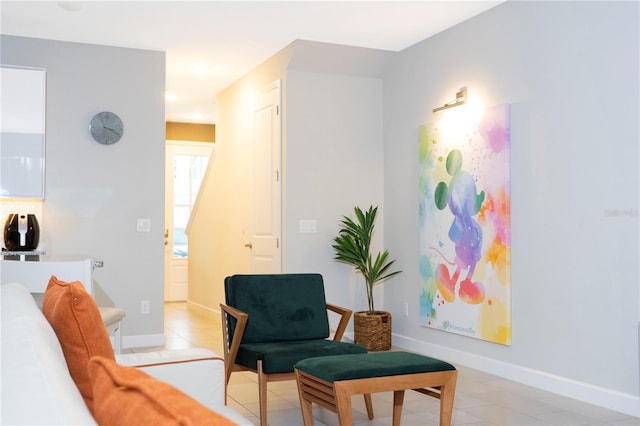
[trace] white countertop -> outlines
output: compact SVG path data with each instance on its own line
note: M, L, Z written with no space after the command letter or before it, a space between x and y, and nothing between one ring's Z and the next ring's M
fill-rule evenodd
M33 251L6 251L4 250L0 252L0 255L5 256L24 256L44 255L47 253L44 251L35 250Z

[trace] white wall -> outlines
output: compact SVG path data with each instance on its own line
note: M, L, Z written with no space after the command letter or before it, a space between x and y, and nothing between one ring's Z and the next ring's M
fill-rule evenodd
M385 306L394 313L394 343L432 354L626 412L639 415L638 390L638 344L636 337L639 315L639 128L639 4L635 2L508 2L397 54L384 79L385 243L401 264L403 285L385 285ZM457 89L464 86L489 105L511 104L512 346L502 346L419 326L417 301L420 289L418 261L418 126L431 120L433 108L451 100ZM401 305L410 302L410 318L401 317Z
M104 268L96 270L95 277L103 291L98 301L105 304L111 301L128 312L123 327L124 345L155 345L164 343L163 305L164 153L165 149L164 116L165 56L163 52L129 49L9 36L3 35L0 61L4 64L45 68L47 72L46 168L46 191L41 224L41 244L49 255L86 255L104 261ZM124 121L124 135L118 143L110 146L100 145L93 140L88 129L90 120L96 113L105 110L116 112ZM136 232L136 218L150 218L151 233ZM151 314L140 315L140 300L150 300Z

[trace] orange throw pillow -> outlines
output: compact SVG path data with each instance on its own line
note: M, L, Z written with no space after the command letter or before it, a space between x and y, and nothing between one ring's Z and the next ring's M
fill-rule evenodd
M56 333L64 354L70 374L91 412L93 399L92 386L88 371L89 360L94 356L101 356L115 361L113 349L97 305L94 300L79 281L69 283L58 280L55 276L51 276L43 300L42 311Z
M143 425L235 425L235 423L215 412L210 410L174 387L150 376L144 372L134 367L121 366L111 360L101 357L93 357L89 364L89 373L93 383L94 405L94 417L100 426Z

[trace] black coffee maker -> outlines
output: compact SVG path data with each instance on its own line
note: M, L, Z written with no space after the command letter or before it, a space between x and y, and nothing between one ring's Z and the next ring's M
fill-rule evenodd
M38 245L40 233L38 221L34 214L20 214L14 213L9 215L6 221L4 229L4 242L7 251L31 251L36 249Z

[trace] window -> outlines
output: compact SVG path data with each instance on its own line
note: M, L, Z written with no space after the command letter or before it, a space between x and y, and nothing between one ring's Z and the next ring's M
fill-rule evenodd
M188 257L188 243L185 230L188 223L191 211L195 202L208 164L209 156L199 155L179 155L173 156L173 257Z

